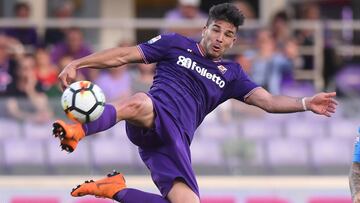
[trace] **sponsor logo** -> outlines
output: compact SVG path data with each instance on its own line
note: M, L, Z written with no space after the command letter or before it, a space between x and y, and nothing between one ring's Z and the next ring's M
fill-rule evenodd
M202 76L212 81L217 84L220 88L223 88L225 85L225 81L219 76L215 74L208 72L209 71L205 68L198 66L196 61L194 61L190 58L185 57L183 56L179 56L178 59L177 64L181 66L190 70L195 71ZM226 72L226 68L224 66L225 70Z

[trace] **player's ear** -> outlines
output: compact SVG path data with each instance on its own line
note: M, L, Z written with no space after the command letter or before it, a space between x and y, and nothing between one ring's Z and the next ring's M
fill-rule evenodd
M204 37L206 29L207 29L207 26L204 26L202 30L202 32L201 36Z
M236 38L235 37L230 45L230 47L231 49L236 41Z

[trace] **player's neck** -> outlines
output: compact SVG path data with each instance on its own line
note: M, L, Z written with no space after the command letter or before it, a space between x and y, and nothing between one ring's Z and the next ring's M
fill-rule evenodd
M204 56L206 58L207 58L213 61L221 61L221 57L219 57L215 58L209 55L205 48L203 40L201 40L198 44L198 46L199 50L203 57Z

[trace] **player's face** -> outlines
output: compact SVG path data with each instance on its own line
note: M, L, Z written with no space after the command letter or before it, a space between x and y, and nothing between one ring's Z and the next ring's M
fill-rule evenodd
M202 39L200 43L205 50L206 56L213 59L217 59L221 58L224 53L227 49L231 48L236 39L236 28L233 24L226 21L220 20L213 20L209 25L204 27L202 34Z

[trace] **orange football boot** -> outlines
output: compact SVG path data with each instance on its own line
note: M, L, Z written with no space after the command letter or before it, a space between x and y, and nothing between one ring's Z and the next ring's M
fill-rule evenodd
M70 153L74 151L77 146L79 141L84 137L85 137L85 133L80 123L72 124L67 124L63 121L62 120L58 120L53 123L53 134L55 137L59 137L60 141L60 145L61 149L66 151Z
M121 190L126 188L125 180L122 174L115 171L112 173L107 175L107 177L97 181L90 180L72 189L71 195L74 197L79 197L87 195L94 195L95 197L102 198L106 198L113 199L114 195Z

